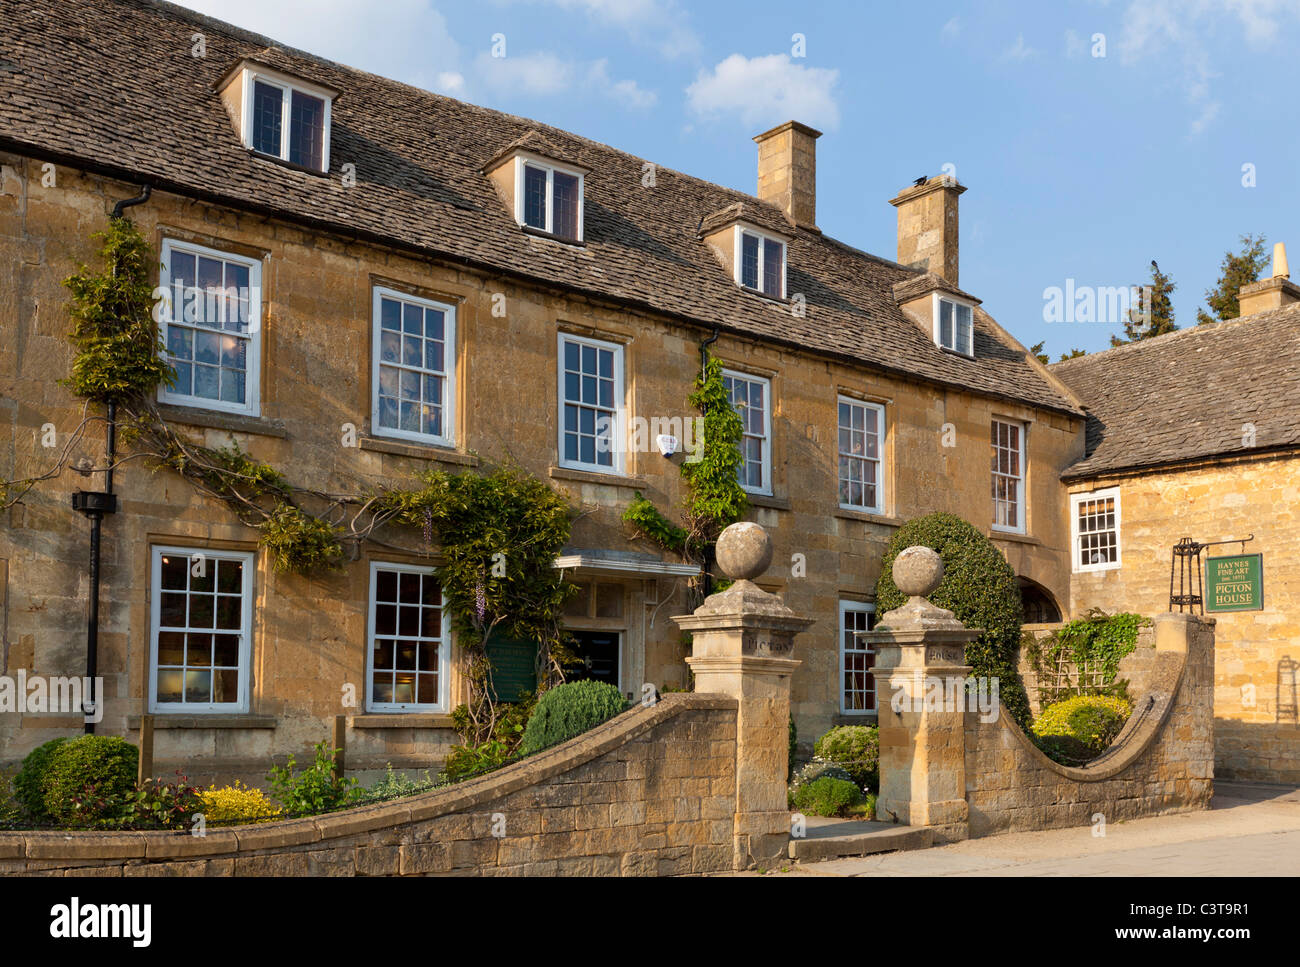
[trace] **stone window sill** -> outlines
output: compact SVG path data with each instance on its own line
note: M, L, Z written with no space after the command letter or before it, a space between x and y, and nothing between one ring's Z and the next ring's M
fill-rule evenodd
M438 713L365 713L348 717L348 726L354 729L389 729L408 728L431 729L453 729L452 715Z
M647 485L644 477L618 475L552 466L549 470L549 476L553 479L635 489L643 488Z
M152 716L154 730L175 729L276 729L277 721L274 716L231 714L197 715L156 714ZM127 724L128 730L140 730L142 722L142 715L128 716Z
M173 404L158 404L158 412L164 419L184 425L280 438L288 437L283 421L265 418L226 413Z
M767 509L771 509L787 511L791 510L791 504L789 499L776 497L771 495L757 494L747 493L746 495L751 506Z
M896 528L901 527L904 522L902 518L862 511L849 508L839 507L834 512L834 516L843 519L862 521Z
M476 455L463 453L458 451L434 446L371 436L361 436L358 440L360 449L382 453L416 458L467 466L478 466L480 461Z
M992 541L1003 540L1010 542L1042 546L1042 541L1028 534L1020 534L996 530L990 530L988 536Z

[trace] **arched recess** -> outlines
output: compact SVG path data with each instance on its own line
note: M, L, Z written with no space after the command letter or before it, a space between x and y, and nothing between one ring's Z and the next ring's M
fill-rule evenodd
M1062 611L1052 594L1044 587L1031 579L1023 576L1017 576L1017 581L1020 587L1023 607L1023 623L1030 624L1056 623L1062 621Z

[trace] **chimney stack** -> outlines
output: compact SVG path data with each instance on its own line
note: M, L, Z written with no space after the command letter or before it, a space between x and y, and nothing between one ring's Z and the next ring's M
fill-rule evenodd
M1290 281L1286 252L1284 243L1279 242L1274 245L1272 277L1242 286L1238 294L1240 316L1247 316L1260 312L1283 307L1300 301L1300 287Z
M959 283L958 196L967 189L948 175L940 175L904 189L889 202L898 210L897 247L897 261L901 264L938 275L954 285Z
M758 145L758 174L757 197L781 208L795 225L816 230L816 166L815 143L822 133L796 121L789 121L753 138Z

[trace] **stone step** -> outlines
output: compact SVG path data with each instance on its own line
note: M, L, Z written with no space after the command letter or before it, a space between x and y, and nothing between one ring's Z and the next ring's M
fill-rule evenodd
M877 853L927 848L932 844L933 830L923 827L913 827L874 821L831 821L809 817L806 837L790 839L788 855L793 859L805 862L812 862L850 856L862 856Z

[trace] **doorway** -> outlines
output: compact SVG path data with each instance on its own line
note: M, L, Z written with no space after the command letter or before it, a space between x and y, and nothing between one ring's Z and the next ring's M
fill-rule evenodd
M573 640L572 650L579 660L574 664L564 668L566 681L596 680L620 687L620 666L621 632L574 630L570 629Z

